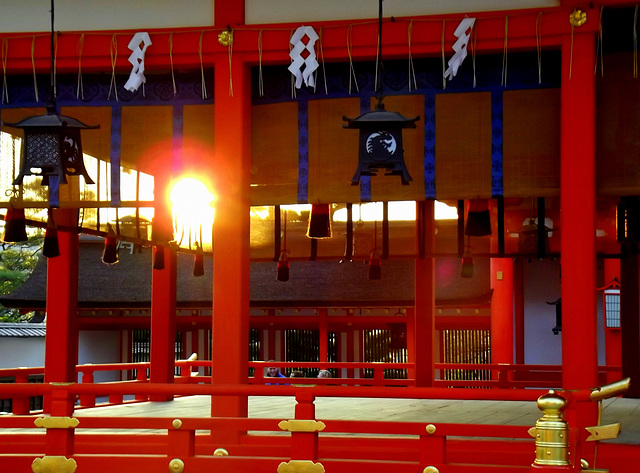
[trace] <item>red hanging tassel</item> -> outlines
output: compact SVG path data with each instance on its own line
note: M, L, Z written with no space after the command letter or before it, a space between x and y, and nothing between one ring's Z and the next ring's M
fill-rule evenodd
M311 212L310 212L308 228L306 236L310 238L323 239L332 237L332 233L330 213L330 204L312 204Z
M469 201L467 216L467 220L465 228L465 234L469 236L486 236L492 234L491 225L489 203L488 199L474 199Z
M153 269L160 270L164 269L165 265L164 258L164 247L160 246L156 246L155 245L154 250Z
M112 225L108 225L108 230L107 235L105 241L104 249L102 258L102 262L106 264L111 265L115 264L119 262L117 251L117 238L115 233L111 226Z
M471 256L467 255L462 257L462 262L461 277L466 278L472 278L474 275L474 266L473 259Z
M196 240L195 245L195 252L194 261L193 276L197 277L205 275L204 266L204 260L202 247L201 247Z
M287 254L289 250L285 250L281 251L279 259L277 263L277 272L276 277L277 281L285 282L289 280L290 270L289 262Z
M48 217L47 226L45 233L42 253L45 257L50 258L56 257L60 255L57 228L53 217L53 213L51 209L49 209Z
M370 252L369 265L368 278L374 280L381 279L382 275L381 268L381 259L377 253L377 251L375 248Z
M23 208L8 207L5 219L4 231L2 241L8 243L13 243L27 241L25 212Z

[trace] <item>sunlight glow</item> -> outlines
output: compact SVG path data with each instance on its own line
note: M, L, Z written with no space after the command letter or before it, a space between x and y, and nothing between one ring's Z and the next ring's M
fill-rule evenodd
M180 180L172 187L170 195L174 219L174 237L179 246L192 247L196 241L203 246L211 246L211 232L214 216L214 210L212 204L215 198L206 186L197 179L188 177Z

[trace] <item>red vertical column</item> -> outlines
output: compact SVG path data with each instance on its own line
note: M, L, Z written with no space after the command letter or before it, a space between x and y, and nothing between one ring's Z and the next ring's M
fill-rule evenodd
M491 258L491 286L493 291L491 305L491 362L513 364L514 329L514 303L513 280L514 275L512 258Z
M328 310L325 308L318 309L319 313L319 362L328 362L328 326L327 322Z
M621 336L621 328L605 328L605 361L607 367L612 366L621 367L622 363ZM621 280L620 271L620 261L617 259L604 259L604 286L608 285L615 277L619 281ZM621 373L607 371L606 377L607 383L615 382L620 379ZM636 355L638 349L636 344Z
M78 357L78 327L77 314L78 292L78 235L76 231L60 231L58 233L60 256L47 259L47 294L46 298L47 332L45 343L45 365L44 382L77 382L76 368ZM60 227L76 228L78 220L78 211L74 209L55 209L55 219Z
M519 258L514 261L513 285L514 287L514 322L515 336L515 364L524 364L525 362L524 309L524 286L523 263L523 259Z
M176 328L176 297L177 259L176 250L164 248L164 269L152 269L151 322L150 371L149 379L151 383L174 383L174 371ZM150 395L149 400L154 401L163 401L172 400L174 396L162 394L163 395Z
M417 221L419 240L419 244L423 245L420 257L415 260L415 312L414 333L415 339L416 387L433 387L434 375L435 318L435 261L433 257L433 252L435 245L434 201L418 202L418 217Z
M241 54L234 54L230 65L228 52L216 56L215 69L215 94L214 131L215 141L214 158L216 201L214 234L212 349L212 384L246 384L248 375L249 288L249 261L250 205L249 200L251 156L250 143L251 106L250 71ZM212 416L238 416L243 417L247 415L247 396L215 397L212 402Z
M597 323L596 284L595 221L595 80L594 76L595 40L593 33L583 33L576 27L574 33L563 38L562 51L561 123L561 248L562 282L561 288L563 325L562 338L563 388L568 389L590 388L597 385Z

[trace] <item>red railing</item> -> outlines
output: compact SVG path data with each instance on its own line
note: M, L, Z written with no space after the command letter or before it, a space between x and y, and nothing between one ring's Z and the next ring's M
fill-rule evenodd
M323 419L316 418L314 401L326 397L339 398L436 399L533 402L547 391L512 389L468 389L362 386L273 386L251 385L171 384L115 382L95 384L9 384L0 386L0 395L16 399L39 395L51 398L51 417L67 422L73 420L69 407L75 399L106 394L109 398L208 395L215 404L217 396L294 396L296 404L291 417L283 419L203 417L176 418L80 416L78 425L36 427L34 422L43 416L0 416L0 463L5 471L29 471L35 459L50 457L73 459L80 471L115 471L126 473L145 471L228 472L246 471L271 472L301 471L299 462L321 463L326 471L341 473L369 472L376 473L424 471L429 465L441 472L469 472L487 471L518 472L529 471L535 456L535 444L528 432L531 425L492 425ZM590 391L561 392L567 399L567 417L580 420L576 415L589 400ZM583 448L582 426L573 426L570 433L572 458L589 458L588 449ZM625 457L617 456L614 465L628 467L638 461L638 452ZM581 470L579 463L561 470L577 472ZM228 455L213 454L222 448ZM611 469L612 473L631 469Z
M415 363L295 362L258 362L249 362L249 367L253 369L254 375L248 378L248 384L293 384L292 378L266 378L264 374L267 367L274 365L282 369L289 370L307 368L314 370L327 369L347 375L346 377L324 378L295 378L295 384L355 386L398 386L411 387L415 386L415 380L412 376L415 371ZM477 364L454 364L436 363L435 367L436 377L434 387L522 389L535 388L560 389L562 376L561 366L553 365ZM150 366L148 362L132 363L88 364L78 365L76 369L81 384L94 384L96 372L118 372L118 377L126 379L128 371L136 371L136 379L126 383L144 383L148 381L147 372ZM198 368L211 368L211 362L207 360L196 360L193 356L186 360L176 360L175 364L179 372L174 381L178 384L190 384L211 383L210 377L198 375ZM90 392L79 396L78 407L93 407L97 405L97 399L104 398L99 405L148 400L146 395L138 394L129 399L122 398L119 394L108 394L104 391L96 393ZM22 368L0 369L0 378L13 378L16 383L26 383L31 377L44 375L44 367ZM491 379L485 380L463 379L441 379L445 370L471 372L481 370L492 371ZM603 385L620 378L621 368L617 366L611 367L601 366L599 370L599 384ZM29 414L29 399L22 397L12 400L14 414ZM400 379L384 377L388 370L406 370L407 378ZM364 377L365 369L373 375L369 377ZM108 382L101 382L98 386L109 386Z

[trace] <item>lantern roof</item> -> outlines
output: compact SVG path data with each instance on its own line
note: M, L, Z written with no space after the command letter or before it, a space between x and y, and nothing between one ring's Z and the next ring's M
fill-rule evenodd
M87 125L75 118L49 112L43 115L30 116L16 123L12 123L2 122L3 125L21 129L36 128L66 128L89 129L95 129L99 128L99 125Z
M365 113L354 119L343 116L343 120L349 122L342 127L354 129L377 127L398 128L416 128L415 122L419 120L419 116L412 118L406 118L400 112L389 111L385 110L384 105L380 99L374 110Z

